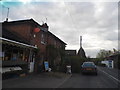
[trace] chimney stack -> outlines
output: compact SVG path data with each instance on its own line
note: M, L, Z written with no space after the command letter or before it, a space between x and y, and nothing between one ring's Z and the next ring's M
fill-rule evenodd
M6 18L6 22L8 22L8 18Z

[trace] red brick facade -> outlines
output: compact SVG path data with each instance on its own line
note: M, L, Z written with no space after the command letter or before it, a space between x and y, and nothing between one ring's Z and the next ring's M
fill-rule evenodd
M48 27L46 23L42 25L40 25L32 19L27 20L14 21L10 22L5 22L1 25L3 25L3 29L4 28L11 31L16 33L18 35L22 36L25 40L29 41L31 45L37 46L40 51L38 54L38 56L37 56L39 60L37 61L40 61L36 63L43 64L43 61L47 59L46 54L46 46L49 45L53 45L57 48L61 48L61 47L65 49L65 45L67 45L61 40L53 34L52 33L48 31ZM34 32L35 27L36 28L40 28L40 32ZM46 30L43 30L44 29Z

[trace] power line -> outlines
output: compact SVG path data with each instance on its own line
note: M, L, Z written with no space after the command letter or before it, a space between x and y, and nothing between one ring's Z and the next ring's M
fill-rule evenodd
M74 25L76 25L70 12L67 5L66 5L64 1L65 6L68 13L72 21L73 27L77 30L76 26Z

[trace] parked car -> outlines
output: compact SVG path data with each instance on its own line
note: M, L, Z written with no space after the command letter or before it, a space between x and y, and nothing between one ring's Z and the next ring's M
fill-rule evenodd
M82 74L86 74L84 73L88 74L86 73L92 73L96 75L97 75L97 68L95 64L93 63L95 62L84 62L82 65L81 70Z

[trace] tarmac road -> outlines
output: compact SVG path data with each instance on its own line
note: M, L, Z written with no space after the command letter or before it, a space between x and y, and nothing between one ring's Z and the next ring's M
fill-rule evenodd
M102 67L98 67L98 75L96 76L91 74L87 75L89 74L84 75L80 74L73 74L71 78L69 78L69 80L60 86L58 87L61 88L119 88L120 86L120 81L118 77L118 72L119 74L118 70L110 69L109 69L105 67L104 68Z
M4 86L1 88L119 88L120 86L120 81L118 77L119 74L118 70L114 69L109 69L105 67L98 67L98 75L96 76L91 74L87 75L82 75L81 73L77 74L67 75L69 74L64 74L61 76L57 75L59 76L49 75L51 76L43 74L33 75L17 78L13 79L3 80L2 86Z

